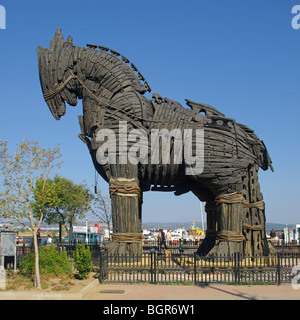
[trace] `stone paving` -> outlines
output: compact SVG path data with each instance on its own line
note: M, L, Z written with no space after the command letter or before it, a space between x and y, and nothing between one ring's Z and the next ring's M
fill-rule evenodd
M100 284L97 279L95 280L78 293L59 292L55 293L47 292L32 292L28 291L18 292L13 291L7 292L0 292L0 300L103 300L171 300L300 300L300 289L294 289L291 284L273 285L233 285L215 284L194 286L188 285L153 285L149 284L139 285Z

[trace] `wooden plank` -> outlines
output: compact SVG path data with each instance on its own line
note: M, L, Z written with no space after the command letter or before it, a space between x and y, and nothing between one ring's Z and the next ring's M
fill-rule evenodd
M74 47L70 37L65 43L59 29L50 43L50 51L39 49L38 54L41 85L44 93L51 91L69 75L74 72L84 84L75 90L79 98L83 98L83 118L80 118L81 137L86 143L91 153L96 170L107 180L111 177L133 177L140 179L140 184L146 191L152 185L156 188L176 190L177 194L192 190L200 200L212 201L215 196L221 193L229 193L234 191L243 192L244 197L251 203L263 198L259 188L257 171L259 165L263 166L263 153L266 152L263 144L251 129L228 118L212 106L187 100L187 104L194 110L185 109L179 102L153 94L153 101L144 96L146 84L140 82L146 80L134 65L128 65L129 59L119 57L119 52L101 47L99 52L94 44L90 49ZM185 165L178 165L173 162L174 153L179 152L172 141L170 148L171 162L165 165L161 163L161 149L166 149L167 145L159 144L160 163L156 165L117 165L109 164L101 167L95 160L95 153L98 146L95 142L95 136L99 128L109 128L116 131L117 141L119 136L118 125L120 120L128 122L128 130L135 128L145 129L148 134L153 129L185 129L204 129L204 172L196 178L184 175ZM257 225L264 223L265 212L256 208L241 208L237 205L225 205L212 213L209 223L212 227L218 227L229 230L241 230L241 220ZM141 203L137 203L137 199L127 197L119 198L115 197L113 201L113 217L115 225L114 232L133 230L140 228ZM73 88L79 81L73 80L47 102L51 110L59 116L65 114L64 99L71 104L77 103ZM243 230L246 238L245 252L264 252L264 231ZM207 238L205 251L230 253L236 250L241 250L241 244L227 243L218 240L213 242ZM121 243L111 245L111 251L126 253L140 250L139 245ZM98 100L107 89L110 95ZM196 147L196 140L193 136L192 144ZM128 148L134 143L130 142Z

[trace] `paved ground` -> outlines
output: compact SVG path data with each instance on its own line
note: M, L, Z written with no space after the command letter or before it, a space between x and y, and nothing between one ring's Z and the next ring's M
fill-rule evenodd
M93 300L300 300L300 289L296 290L289 284L279 285L255 285L251 286L239 285L227 285L215 284L199 286L169 285L113 285L97 284L91 291L84 296L84 299Z
M157 300L300 300L300 289L296 290L290 284L276 285L254 285L250 286L244 285L227 285L215 284L194 286L176 285L135 285L99 284L98 280L95 280L78 293L62 292L29 292L31 291L16 292L12 291L8 292L0 292L0 300L96 300L100 301L113 300L142 300L146 301Z

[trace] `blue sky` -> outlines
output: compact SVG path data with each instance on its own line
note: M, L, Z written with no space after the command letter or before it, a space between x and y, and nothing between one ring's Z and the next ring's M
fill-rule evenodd
M0 4L6 8L7 30L0 30L0 138L8 141L12 150L21 139L36 140L44 147L53 147L60 143L64 164L58 173L78 183L85 181L92 187L95 174L90 157L85 145L77 137L79 127L77 117L81 112L81 102L76 108L67 106L67 114L59 121L55 121L43 100L39 82L36 49L38 45L48 47L57 27L61 27L65 38L70 34L75 45L83 46L87 43L101 44L120 52L137 66L155 92L185 104L184 98L210 104L217 108L227 116L251 127L267 146L276 172L260 171L260 183L266 205L266 222L300 223L298 198L300 189L299 164L300 160L299 143L300 110L299 105L300 83L300 30L294 30L290 24L294 15L290 12L300 1L275 0L217 0L213 1L201 0L101 1L56 1L30 1L0 0ZM144 196L143 221L165 221L183 222L195 219L200 220L199 200L191 194L175 197L172 193L146 192ZM108 185L99 178L100 186L107 194Z

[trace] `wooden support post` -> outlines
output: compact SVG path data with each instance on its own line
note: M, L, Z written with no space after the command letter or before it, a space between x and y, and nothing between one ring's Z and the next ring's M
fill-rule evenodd
M208 228L204 242L205 247L203 248L199 247L198 252L207 255L221 255L230 256L234 255L234 252L242 252L244 237L242 234L242 223L243 201L243 197L237 193L232 193L218 196L215 201L215 207L211 203L207 209L211 210L211 212L207 214L208 218Z
M252 256L257 255L269 255L270 253L274 254L276 252L272 245L268 243L266 236L265 225L265 208L261 191L260 193L260 188L258 180L258 172L259 168L258 165L250 165L248 168L247 175L243 179L243 188L242 193L244 197L245 201L243 215L243 233L246 239L243 250L244 254Z
M139 181L135 179L117 178L110 180L110 189L112 209L113 231L112 237L113 241L107 245L110 254L142 254L142 232L141 215L142 195L139 186Z

